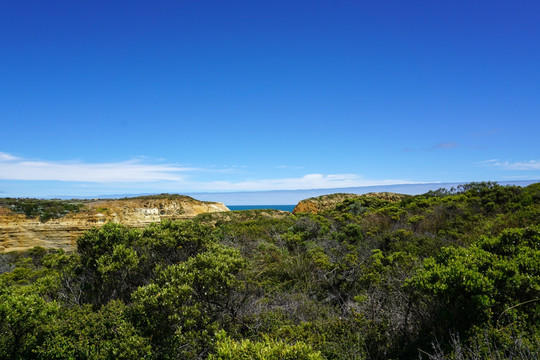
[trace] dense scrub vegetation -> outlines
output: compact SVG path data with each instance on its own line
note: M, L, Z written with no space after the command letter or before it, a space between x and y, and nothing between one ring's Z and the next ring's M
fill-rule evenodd
M0 254L0 358L13 359L455 359L539 359L540 332L540 183L523 188L486 183L471 183L457 189L441 190L393 201L372 197L354 197L323 213L271 217L264 211L239 212L233 216L205 214L191 221L163 221L138 230L111 223L79 237L76 253L35 248L25 253Z
M11 198L0 198L0 208L6 208L16 213L23 214L28 218L39 217L40 221L45 222L50 219L60 218L70 213L77 213L85 208L83 201L68 200L50 199Z

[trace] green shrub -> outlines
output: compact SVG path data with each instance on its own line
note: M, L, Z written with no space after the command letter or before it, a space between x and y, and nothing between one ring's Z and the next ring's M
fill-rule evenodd
M215 353L209 356L209 360L320 360L324 359L318 351L313 350L311 346L302 342L297 342L293 344L289 344L283 341L274 340L267 337L262 341L252 341L247 339L236 341L228 337L223 333L218 334L218 340Z

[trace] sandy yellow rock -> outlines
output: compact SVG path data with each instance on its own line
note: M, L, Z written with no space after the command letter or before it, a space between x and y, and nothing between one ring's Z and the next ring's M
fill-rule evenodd
M37 218L28 218L24 215L14 213L7 209L0 207L0 252L25 250L37 246L48 248L61 248L67 250L73 250L76 245L76 239L85 231L91 228L101 226L110 221L134 227L143 227L153 222L158 222L164 219L190 219L202 213L215 212L224 212L229 210L223 203L215 202L202 202L186 196L174 196L168 197L161 195L156 197L144 197L108 200L95 200L85 202L85 207L81 212L69 214L63 217L42 222Z

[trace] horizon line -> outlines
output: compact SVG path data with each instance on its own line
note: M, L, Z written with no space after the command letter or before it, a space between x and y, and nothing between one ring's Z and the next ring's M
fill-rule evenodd
M340 192L341 190L356 189L391 188L400 188L404 187L411 188L439 186L440 187L445 187L478 182L488 182L486 181L461 181L441 182L421 182L394 184L368 185L364 186L341 187L327 188L299 189L269 190L224 191L191 191L183 193L177 192L156 192L134 193L101 194L97 195L48 195L41 197L35 197L15 196L14 198L54 199L61 199L65 200L76 199L84 200L99 199L116 199L130 197L147 196L164 194L193 196L231 196L275 194L281 193L282 194L322 192L326 194L330 194L334 192ZM526 186L540 181L540 179L522 179L518 180L491 181L503 185L515 185L526 184ZM232 205L256 205L254 204L244 203L242 204L229 204ZM276 204L273 205L289 205L286 203ZM408 193L414 195L419 193Z

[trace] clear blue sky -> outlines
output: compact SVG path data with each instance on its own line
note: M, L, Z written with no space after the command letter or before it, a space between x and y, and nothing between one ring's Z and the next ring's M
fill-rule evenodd
M325 188L402 183L540 179L540 3L536 1L196 1L19 1L0 2L0 196L96 195L125 193L233 191Z

